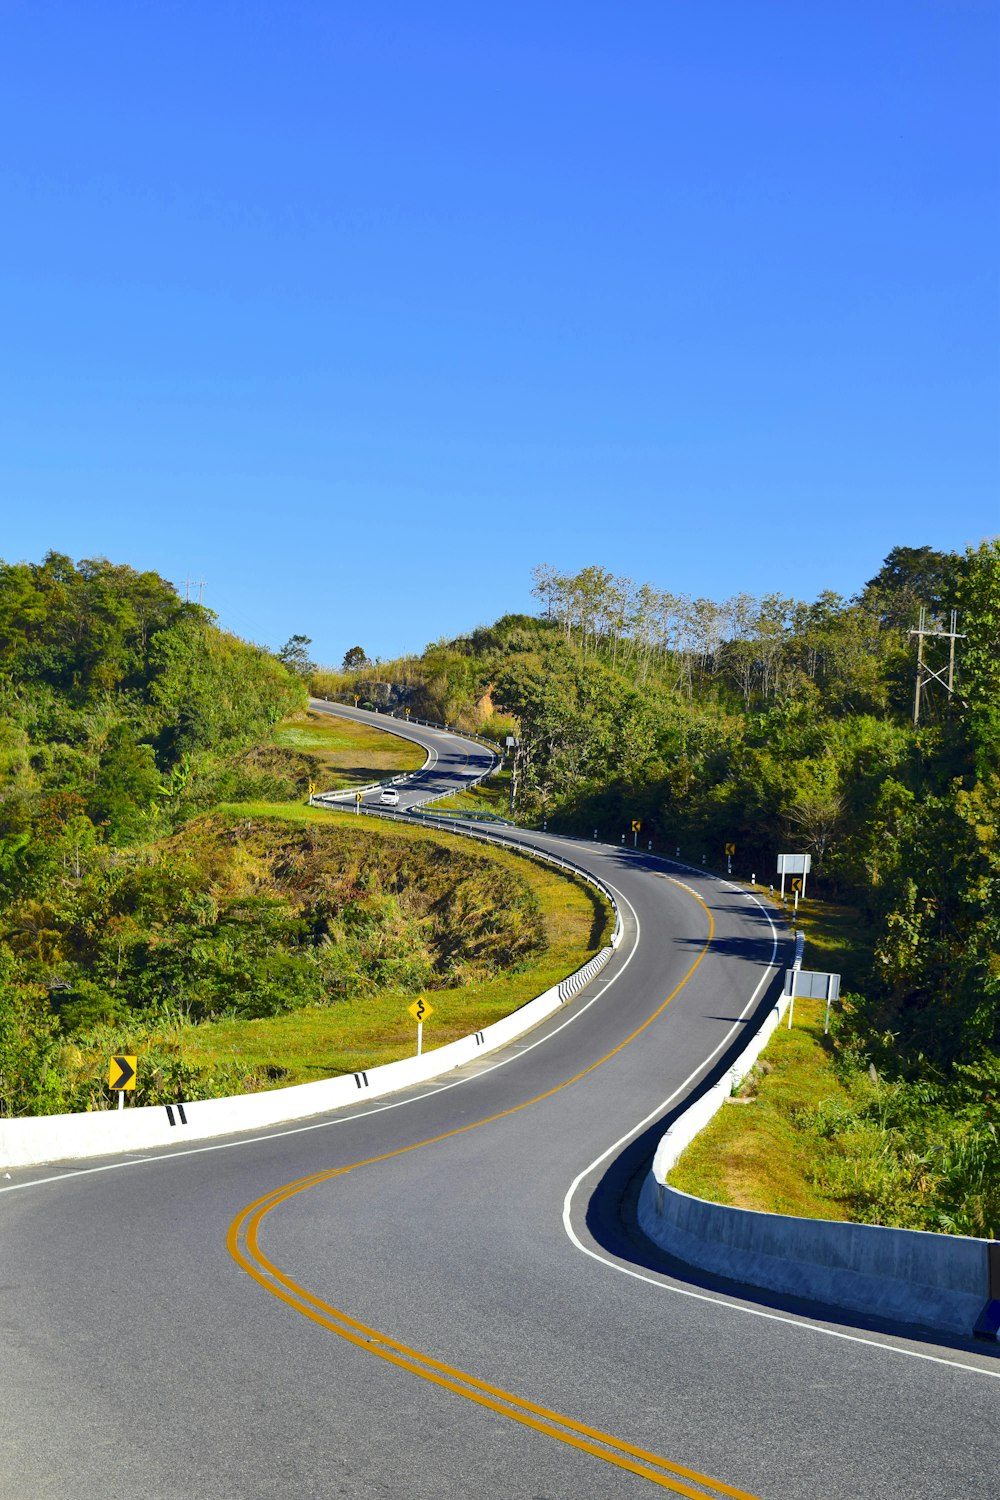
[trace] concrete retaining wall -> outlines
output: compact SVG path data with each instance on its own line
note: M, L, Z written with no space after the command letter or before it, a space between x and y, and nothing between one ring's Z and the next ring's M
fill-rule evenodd
M654 1167L641 1191L638 1220L644 1232L665 1250L690 1264L748 1285L819 1301L863 1314L894 1319L969 1337L989 1300L988 1243L976 1239L850 1223L802 1219L732 1208L695 1199L665 1184Z
M787 1010L788 998L784 995L725 1077L680 1115L662 1138L639 1197L638 1220L643 1232L663 1250L695 1267L759 1288L826 1303L858 1313L897 1320L963 1336L997 1337L989 1332L991 1299L1000 1298L1000 1263L991 1279L991 1259L1000 1262L992 1242L964 1237L762 1213L711 1203L685 1194L665 1181L685 1147L701 1131L748 1072Z

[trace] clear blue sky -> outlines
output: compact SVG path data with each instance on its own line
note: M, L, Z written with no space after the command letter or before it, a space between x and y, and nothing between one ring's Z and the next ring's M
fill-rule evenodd
M1000 531L999 8L994 0L722 0L610 3L223 3L219 0L0 0L0 492L4 515L0 557L39 559L49 548L199 579L223 626L275 647L298 631L332 664L355 642L383 658L531 604L529 570L543 560L568 571L592 562L681 593L856 591L894 544L961 548Z

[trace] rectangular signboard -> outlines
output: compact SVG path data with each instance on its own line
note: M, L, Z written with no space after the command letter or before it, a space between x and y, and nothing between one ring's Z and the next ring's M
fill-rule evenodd
M785 853L778 855L777 873L781 875L787 874L792 875L807 874L811 868L811 854L803 854Z
M813 998L825 1000L824 1034L828 1032L831 1006L839 1000L841 974L834 973L793 969L786 970L784 995L791 997L788 1014L788 1027L792 1026L795 997Z
M786 973L785 993L799 997L837 1000L839 996L840 975L831 973L788 969Z

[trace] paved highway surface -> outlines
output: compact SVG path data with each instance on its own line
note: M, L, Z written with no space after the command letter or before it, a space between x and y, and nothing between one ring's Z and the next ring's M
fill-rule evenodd
M520 832L522 841L567 853L614 885L626 920L623 945L598 980L554 1018L505 1050L433 1083L357 1109L185 1150L15 1172L0 1181L0 1325L4 1358L0 1416L0 1495L11 1500L255 1500L260 1497L412 1497L500 1500L603 1500L655 1492L791 1500L1000 1496L1000 1362L973 1344L949 1347L916 1330L856 1326L828 1310L761 1301L666 1263L631 1226L634 1188L669 1113L737 1047L787 960L788 941L757 902L725 882L629 851ZM413 725L407 730L438 757L403 801L476 773L481 747Z

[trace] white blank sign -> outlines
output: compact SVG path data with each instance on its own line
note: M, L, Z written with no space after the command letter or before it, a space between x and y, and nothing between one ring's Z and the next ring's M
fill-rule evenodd
M811 854L800 854L786 853L778 855L777 874L799 875L806 874L811 870Z

